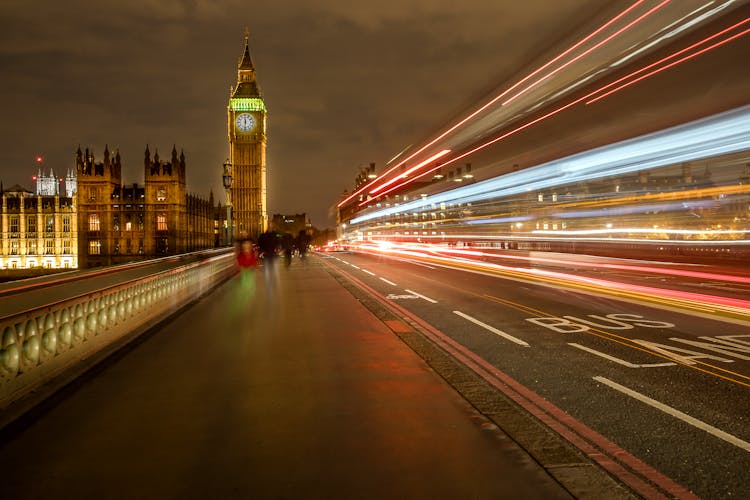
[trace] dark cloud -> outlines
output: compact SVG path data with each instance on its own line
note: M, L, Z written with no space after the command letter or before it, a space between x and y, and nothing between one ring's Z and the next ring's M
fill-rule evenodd
M125 165L124 182L141 182L141 154L146 143L165 152L175 144L186 149L189 190L207 196L210 188L221 198L220 165L227 155L226 108L229 87L235 81L244 25L251 28L251 49L269 111L269 206L271 213L309 212L315 225L332 224L327 212L344 189L350 189L359 167L373 161L381 165L408 144L422 139L431 131L529 63L583 21L595 16L602 2L579 0L509 2L468 0L460 3L446 0L357 2L325 1L160 0L35 2L5 0L0 8L0 103L4 112L0 125L0 177L6 185L20 183L30 186L34 157L40 153L57 172L71 167L76 146L91 146L99 155L106 144L121 151Z

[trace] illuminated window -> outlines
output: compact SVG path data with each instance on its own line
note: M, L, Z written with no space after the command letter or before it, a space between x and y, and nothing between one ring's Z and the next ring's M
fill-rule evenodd
M89 232L90 231L99 231L100 229L100 220L98 214L89 214L88 219Z
M125 231L131 231L132 229L132 222L128 221L125 224Z
M157 230L160 231L165 231L168 229L167 224L166 215L164 214L158 214L157 217Z
M27 233L36 233L37 229L37 223L36 216L29 216L27 219Z
M54 240L50 239L46 239L48 240L45 240L45 254L50 255L54 254Z
M34 239L30 240L27 240L27 254L32 255L37 254L37 241Z
M539 193L538 196L538 202L543 202L544 200L544 195L541 193Z
M19 253L19 243L16 239L11 241L10 250L10 254L13 255L18 255Z
M50 233L54 232L54 225L55 227L54 220L54 216L47 216L45 222L45 228L46 232Z
M100 255L101 253L101 242L98 240L91 240L93 241L89 241L89 255Z
M119 231L120 229L120 216L118 215L114 215L113 218L113 231Z
M10 219L10 232L13 233L18 233L20 229L19 228L19 217L17 216L11 216Z
M558 200L558 196L557 193L553 193L552 196L552 201L555 202Z
M63 232L68 233L71 231L70 216L64 216L63 219Z
M63 240L63 254L71 254L71 241L69 240Z

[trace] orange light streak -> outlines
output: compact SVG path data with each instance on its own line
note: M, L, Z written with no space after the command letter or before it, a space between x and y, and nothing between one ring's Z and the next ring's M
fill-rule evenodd
M677 60L663 67L646 74L632 81L622 85L593 99L589 99L616 84L644 71L653 66L670 59L689 49L700 45L713 38L745 23L749 19L745 19L735 25L694 44L650 65L635 71L615 81L601 87L579 98L506 133L482 144L471 150L434 167L379 194L385 195L422 177L438 169L449 165L494 144L499 141L517 133L535 124L559 113L583 101L587 101L587 105L597 101L648 77L687 61L697 56L705 53L748 33L750 29L743 31L694 53Z
M646 0L638 0L629 7L617 15L588 35L572 46L531 73L475 111L457 123L427 144L382 174L380 178L387 176L391 172L422 152L488 108L520 85L563 57L624 16ZM370 187L377 180L373 180L354 192L336 206L340 207L356 196Z
M427 252L419 248L409 247L403 249L393 248L385 249L367 245L360 245L360 248L382 253L430 259L437 264L470 264L478 268L503 272L503 271L576 283L586 286L600 287L613 291L618 290L653 297L660 297L688 303L709 304L719 307L726 307L729 311L746 315L750 313L750 301L728 297L692 292L612 281L603 279L535 268L523 268L507 266L478 260L455 258L437 255L433 251Z
M586 102L587 106L642 80L700 55L704 53L719 47L735 39L750 33L749 28L730 37L684 57L662 67L645 74L629 82L623 84L591 100ZM636 72L610 84L605 88L609 87L624 79L633 76ZM650 66L663 62L670 58L665 58ZM748 22L749 18L737 24L739 25ZM640 71L645 70L645 68ZM599 89L599 91L604 89Z
M572 59L536 81L502 103L504 107L520 96L546 79L552 76L565 68L571 64L595 50L630 28L655 12L667 4L671 0L665 0L611 35L588 49Z
M375 193L392 184L400 179L403 179L415 171L432 162L446 155L452 151L449 149L444 149L418 164L404 172L400 175L391 179L370 191L370 194L375 194Z

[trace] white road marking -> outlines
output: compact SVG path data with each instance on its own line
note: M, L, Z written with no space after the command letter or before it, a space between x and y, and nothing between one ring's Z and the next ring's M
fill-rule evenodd
M628 362L593 349L576 343L567 343L569 345L614 362L630 368L664 367L667 366L674 366L677 364L672 362L647 364L636 364Z
M407 299L416 299L421 298L416 295L406 295L390 294L385 297L390 300Z
M627 367L631 368L635 368L639 367L639 365L628 362L595 350L576 343L568 343L568 345L572 346L603 358L614 362Z
M381 277L380 279L385 282L393 286L398 286L397 284L393 282L388 280L388 279Z
M437 303L437 301L425 296L411 290L407 289L404 290L423 299L429 302L433 303Z
M596 376L593 379L653 407L662 411L695 427L711 434L733 445L750 452L750 443L725 432L678 410L614 382L604 377Z
M350 263L351 267L358 269L360 269L359 267L353 264L351 264Z
M488 330L489 331L520 345L525 347L529 347L529 344L524 341L504 332L484 323L479 320L459 311L453 311L453 313L466 319Z
M373 276L376 276L376 274L370 271L363 269L362 270L362 271Z

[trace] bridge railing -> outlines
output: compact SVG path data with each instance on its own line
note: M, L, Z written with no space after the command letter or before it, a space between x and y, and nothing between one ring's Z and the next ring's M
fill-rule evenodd
M0 410L63 373L136 332L144 331L211 289L236 272L233 254L224 254L201 261L136 279L0 318Z

